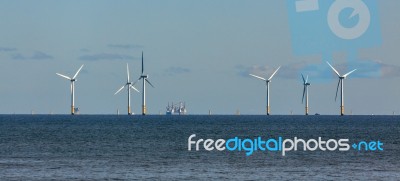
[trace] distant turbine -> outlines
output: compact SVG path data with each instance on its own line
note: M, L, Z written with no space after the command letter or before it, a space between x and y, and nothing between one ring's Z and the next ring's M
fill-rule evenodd
M306 78L305 79L303 74L301 74L302 76L304 88L303 90L302 103L304 102L304 98L305 100L305 115L308 115L308 110L309 112L308 107L308 87L310 84L308 81L308 74Z
M355 71L357 70L355 69L343 75L340 75L338 71L330 64L329 63L328 61L327 63L338 76L339 80L338 82L336 94L335 99L336 102L338 90L339 88L339 84L341 88L341 114L343 117L344 113L344 97L343 93L344 93L343 89L344 83L344 79L346 79L346 77Z
M273 77L277 72L280 68L281 67L278 67L269 78L270 79L266 79L262 77L256 75L250 74L249 75L264 81L266 82L267 98L267 105L266 109L267 115L270 115L270 108L269 93L269 84L271 81L271 80Z
M131 110L130 101L130 90L131 88L136 91L139 92L132 84L132 82L130 82L130 77L128 63L127 64L127 81L125 85L124 85L118 90L117 91L114 95L118 94L123 88L127 87L128 97L128 115L131 115L132 114Z
M60 74L61 73L55 73L58 75L69 80L70 80L71 84L71 115L74 115L75 114L74 103L74 83L76 80L76 78L79 73L83 67L85 65L82 65L71 79L70 77Z
M148 75L146 74L144 74L144 69L143 54L143 50L142 53L142 70L141 75L138 80L134 83L132 84L134 84L141 79L143 80L142 89L143 89L142 96L142 115L146 115L146 102L145 97L146 93L145 90L146 92L145 85L146 87L146 82L151 86L154 88L154 87L150 82L148 79Z

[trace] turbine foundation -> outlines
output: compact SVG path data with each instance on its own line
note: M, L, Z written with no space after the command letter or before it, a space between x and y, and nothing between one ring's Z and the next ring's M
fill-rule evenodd
M74 106L71 106L71 115L72 115L76 114L74 112Z
M309 110L308 106L306 106L305 111L305 115L309 115Z
M142 105L142 115L146 115L146 106L144 105Z
M344 114L344 106L341 106L341 116L345 115Z

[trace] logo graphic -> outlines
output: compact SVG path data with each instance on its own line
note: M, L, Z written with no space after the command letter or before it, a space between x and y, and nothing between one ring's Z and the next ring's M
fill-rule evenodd
M366 77L375 77L380 75L380 69L379 64L369 60L359 60L357 51L362 48L380 47L382 41L379 23L377 0L287 0L290 29L292 41L292 47L294 54L300 56L317 54L322 56L322 62L327 61L339 61L332 58L334 53L339 52L347 53L346 63L349 69L355 67L368 69L368 72L361 72L357 76ZM311 65L305 68L301 71L309 71L317 69L315 65ZM329 71L323 71L319 68L320 73ZM317 65L320 66L327 67L322 65Z
M333 33L338 37L343 39L350 40L358 38L366 32L370 24L370 15L368 7L364 3L363 1L359 0L347 1L349 0L336 0L331 6L328 11L328 16L327 21L330 28ZM350 8L354 10L348 18L351 19L358 15L358 22L352 27L346 27L340 23L341 19L339 16L341 11L347 9L345 8Z

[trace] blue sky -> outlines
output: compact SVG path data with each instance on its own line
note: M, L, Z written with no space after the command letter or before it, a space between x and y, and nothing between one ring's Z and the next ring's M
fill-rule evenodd
M68 114L70 103L69 82L59 77L55 73L73 74L81 64L86 64L76 83L76 106L81 108L81 114L114 114L118 108L122 112L126 112L126 93L112 95L126 80L125 65L129 63L133 80L138 78L140 71L140 53L144 51L145 71L156 88L147 88L147 102L148 112L153 114L164 113L168 102L185 101L190 114L207 114L209 109L215 114L234 114L238 108L242 114L265 114L265 99L266 93L264 83L247 76L248 72L268 76L275 67L283 66L271 83L271 114L287 114L292 110L294 114L303 114L304 107L301 103L302 87L300 71L310 75L310 113L339 114L339 102L334 102L336 79L328 67L321 59L326 56L317 54L297 56L293 52L287 1L278 0L268 1L240 1L236 0L208 1L186 1L182 0L166 1L102 1L98 0L76 1L1 1L0 6L0 63L0 75L2 79L0 86L0 113L30 113L32 109L37 113L49 113ZM379 23L382 42L380 46L355 50L356 57L374 63L359 65L346 65L348 54L342 51L332 53L332 63L337 65L343 73L352 66L358 66L360 74L356 72L345 81L345 105L347 113L362 114L390 114L394 111L399 112L400 92L400 67L399 58L400 27L398 10L400 2L395 0L378 1ZM132 93L132 106L135 113L140 113L141 95L137 93ZM370 65L378 65L382 74L369 76L369 70L373 71ZM313 21L303 22L312 25Z

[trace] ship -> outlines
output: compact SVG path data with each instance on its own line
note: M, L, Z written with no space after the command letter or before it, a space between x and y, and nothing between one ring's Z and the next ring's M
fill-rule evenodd
M80 108L76 107L74 109L74 114L80 114Z
M168 101L168 104L166 108L166 115L184 115L188 112L187 111L186 107L185 102L180 102L176 104L175 105L172 101L171 105Z

